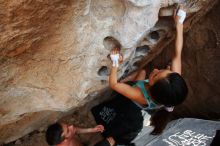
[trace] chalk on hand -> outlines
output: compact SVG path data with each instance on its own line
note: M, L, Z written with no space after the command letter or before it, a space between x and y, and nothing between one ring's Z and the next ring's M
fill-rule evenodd
M180 9L179 9L177 13L177 14L180 18L179 19L179 21L182 25L186 17L186 12Z
M113 63L113 67L118 67L119 65L118 61L119 59L119 54L113 54L115 55L110 55L110 57Z
M165 107L165 110L169 112L172 112L174 110L174 106L170 107Z

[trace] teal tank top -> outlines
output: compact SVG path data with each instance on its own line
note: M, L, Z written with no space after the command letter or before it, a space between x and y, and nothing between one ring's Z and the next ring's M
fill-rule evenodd
M137 105L143 109L148 109L152 110L153 109L157 109L163 107L163 105L159 105L154 102L153 101L149 95L148 94L145 88L145 83L147 83L148 85L149 81L148 79L146 80L140 80L136 82L137 83L132 86L136 86L140 88L142 93L144 96L147 102L147 107L144 107L139 104L135 102Z

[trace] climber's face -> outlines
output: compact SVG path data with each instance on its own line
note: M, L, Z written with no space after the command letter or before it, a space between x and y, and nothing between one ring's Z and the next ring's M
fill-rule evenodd
M161 79L165 78L165 76L166 78L168 74L172 73L173 72L168 69L164 69L158 70L160 69L155 69L150 73L149 78L149 85L151 86L155 84L155 83Z

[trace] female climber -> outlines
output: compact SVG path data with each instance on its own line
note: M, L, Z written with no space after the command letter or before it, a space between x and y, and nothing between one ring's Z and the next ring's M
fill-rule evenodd
M109 82L110 87L114 90L135 102L141 105L150 109L157 108L163 106L170 107L178 105L184 101L188 93L187 86L184 80L181 75L181 55L183 44L183 29L182 18L178 15L184 15L184 11L180 9L175 17L177 35L176 33L175 54L172 59L171 64L171 69L155 69L149 74L149 79L145 80L146 72L143 70L133 79L137 81L135 85L131 86L125 83L119 82L117 80L117 76L118 62L122 62L122 58L119 54L119 50L116 48L112 50L111 54L111 58L113 63L110 75Z
M184 80L181 75L181 55L183 43L183 19L187 15L183 10L179 10L177 14L179 16L174 16L176 24L177 33L176 40L175 54L172 60L171 69L162 69L164 70L155 69L150 73L149 79L145 80L146 72L143 70L130 76L129 80L133 82L127 82L125 83L117 81L117 70L119 65L122 61L122 57L119 53L119 49L113 49L110 56L112 61L112 67L109 82L110 87L115 90L114 95L111 100L107 101L96 106L92 108L92 113L95 119L97 124L101 124L105 127L105 131L102 134L104 138L102 141L98 142L95 146L111 146L119 144L122 145L133 145L132 140L136 137L143 127L143 120L142 109L152 110L151 113L155 110L151 118L151 125L155 126L151 134L160 134L166 125L167 121L168 113L165 109L165 107L170 107L175 106L183 102L187 95L188 91L186 84Z
M176 32L175 51L174 55L172 59L170 69L154 69L150 74L148 79L145 79L146 74L145 70L142 70L138 73L131 75L130 81L135 81L133 85L126 84L126 83L117 81L117 72L120 62L122 62L122 57L119 53L119 49L116 48L112 50L110 55L112 62L112 66L110 75L109 80L109 84L111 88L120 94L128 98L141 107L147 109L165 109L168 111L172 111L172 107L181 104L186 98L188 90L186 83L181 75L181 54L183 46L183 22L186 16L186 12L180 9L174 14L174 18L176 27ZM153 131L157 134L161 132L159 129L160 132Z

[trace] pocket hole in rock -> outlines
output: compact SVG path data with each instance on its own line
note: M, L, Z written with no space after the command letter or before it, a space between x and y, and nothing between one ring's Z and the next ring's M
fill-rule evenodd
M101 76L108 76L110 72L107 66L102 66L98 71L98 75Z
M158 41L160 37L160 35L158 31L152 31L150 34L150 38L156 41Z
M134 63L133 66L135 67L139 67L140 63L138 61Z
M108 36L104 38L103 43L104 47L108 50L110 50L114 48L118 48L120 50L121 49L121 45L118 40L117 40L114 38L110 36Z
M128 74L130 70L128 69L126 69L124 73L126 76Z
M137 61L133 63L131 67L133 71L134 70L135 70L139 68L140 64L140 63L141 62Z
M143 56L147 54L148 53L150 49L149 46L145 45L144 46L140 46L136 48L135 57Z

